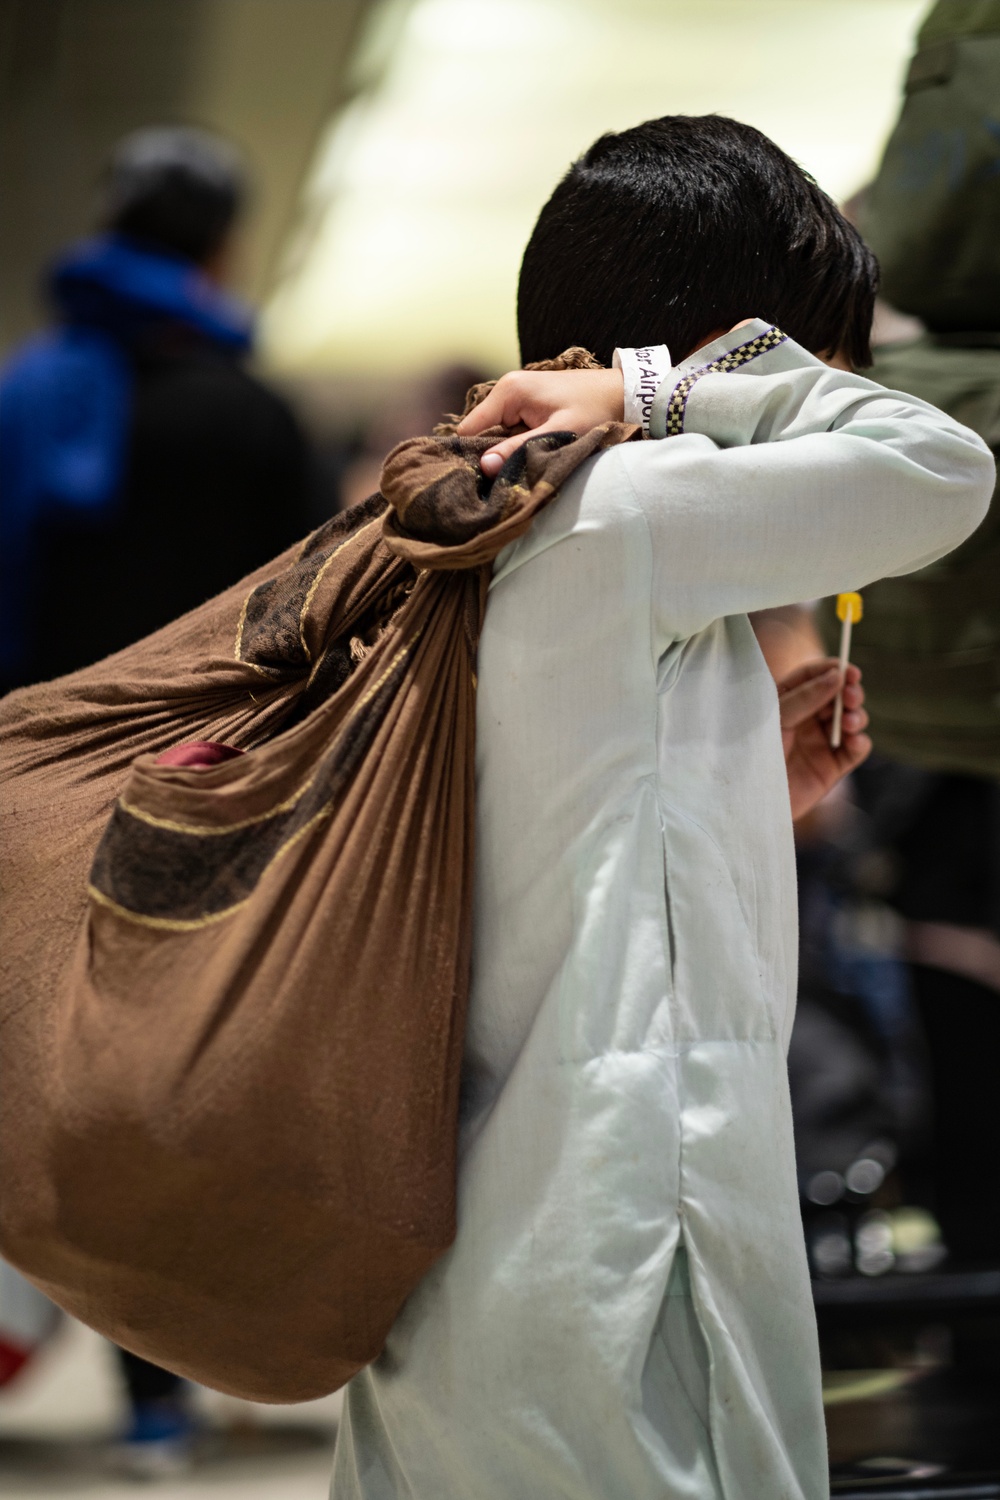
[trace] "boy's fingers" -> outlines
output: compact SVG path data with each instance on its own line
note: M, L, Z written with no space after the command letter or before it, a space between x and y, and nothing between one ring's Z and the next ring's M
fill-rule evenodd
M458 425L456 431L461 436L477 435L490 427L499 426L511 429L522 424L528 426L538 421L539 372L515 372L500 377L489 392Z
M561 423L556 415L545 423L527 432L515 435L496 444L480 457L480 465L484 475L494 476L510 456L530 439L552 431L566 431L565 422Z
M832 669L838 669L838 662L836 657L820 657L804 662L786 674L777 683L779 694L783 694L825 674Z
M779 684L779 710L782 729L794 729L818 712L836 696L840 683L840 674L836 662L808 663L806 667L798 669Z
M867 734L861 733L845 733L841 748L834 753L845 770L845 774L859 765L869 756L873 748L873 742Z
M540 429L535 429L529 432L515 435L496 444L480 457L481 467L485 473L497 473L503 464L529 437L535 436Z
M508 439L496 445L481 456L480 465L482 472L488 476L493 476L498 473L506 461L527 438L536 434L532 432Z
M506 394L501 388L501 382L498 382L482 401L459 423L456 430L461 436L474 436L492 426L507 425L503 420L507 402Z
M802 664L778 683L780 721L783 730L794 730L815 714L824 723L832 718L834 701L839 690L843 692L844 733L857 732L867 727L868 716L863 707L865 696L859 667L849 664L842 680L837 658L821 658Z
M863 713L867 723L867 713L864 709L864 693L857 687L843 689L843 710L845 717L852 714ZM835 695L819 709L818 716L821 721L827 722L833 717Z
M803 663L785 675L778 683L778 691L782 693L809 680L823 675L831 669L839 669L838 657L818 657ZM856 665L849 663L844 674L844 682L846 687L860 687L861 671Z
M842 729L844 734L857 734L867 728L869 721L869 716L864 709L849 710L845 709L842 719Z

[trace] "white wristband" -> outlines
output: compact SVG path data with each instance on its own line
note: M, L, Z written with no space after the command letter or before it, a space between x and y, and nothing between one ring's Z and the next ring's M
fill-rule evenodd
M615 348L613 365L622 371L624 383L624 420L628 423L641 424L644 432L648 435L650 412L657 390L671 368L669 349L664 344L637 348Z

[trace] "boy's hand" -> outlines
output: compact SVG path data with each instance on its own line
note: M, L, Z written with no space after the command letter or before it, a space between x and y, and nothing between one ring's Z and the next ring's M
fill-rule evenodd
M578 369L561 371L513 371L502 376L489 394L456 428L460 436L474 436L493 426L528 429L494 445L480 457L481 469L488 477L496 474L505 462L526 440L548 431L570 431L579 435L605 423L624 420L624 377L619 369L599 370ZM709 332L691 352L695 352L726 332L725 327ZM754 320L750 317L739 322L728 332L735 332Z
M841 748L833 751L829 742L834 700L838 691L840 675L836 657L807 662L777 682L780 717L793 820L813 809L829 790L867 758L873 745L865 731L868 721L859 667L848 665L845 676Z
M523 426L528 430L497 443L481 456L482 473L494 476L509 456L530 438L546 432L558 431L582 434L604 423L624 420L624 385L621 370L605 370L517 371L504 375L480 404L459 424L457 431L460 436L472 436L498 425L508 428Z

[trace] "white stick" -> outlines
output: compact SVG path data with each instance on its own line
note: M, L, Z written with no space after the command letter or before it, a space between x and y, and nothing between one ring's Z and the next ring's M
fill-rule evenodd
M849 611L842 623L840 646L839 663L842 684L835 700L830 741L831 748L837 749L841 748L843 703L843 680L849 660L852 626L851 614Z

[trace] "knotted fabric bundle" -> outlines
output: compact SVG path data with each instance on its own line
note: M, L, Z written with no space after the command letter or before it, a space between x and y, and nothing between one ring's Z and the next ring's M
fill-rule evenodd
M332 520L269 567L135 646L77 674L13 694L0 705L2 798L0 841L0 1066L0 1245L5 1256L64 1308L134 1352L209 1386L261 1401L298 1401L332 1391L378 1354L403 1300L455 1235L456 1109L469 971L474 812L475 657L492 558L520 535L584 458L637 432L614 425L530 440L490 485L477 458L499 434L464 440L446 432L400 444L385 462L381 494ZM180 750L198 740L244 752ZM589 362L572 350L555 367Z

